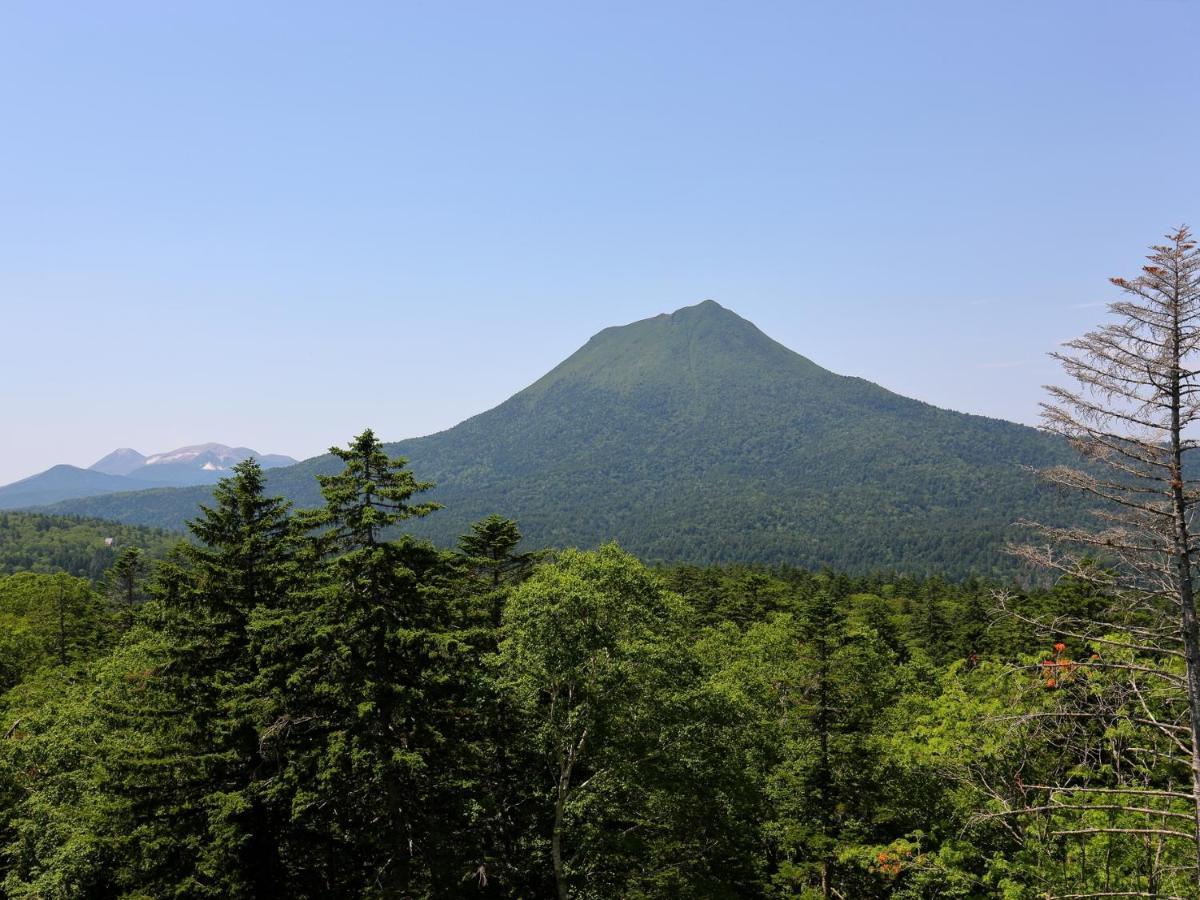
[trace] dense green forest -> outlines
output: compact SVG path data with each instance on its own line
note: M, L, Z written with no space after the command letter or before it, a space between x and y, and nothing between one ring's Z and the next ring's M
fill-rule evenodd
M531 547L593 547L614 540L646 561L785 563L863 573L883 569L957 577L1013 574L1017 568L1002 548L1020 535L1011 524L1024 517L1065 523L1079 519L1078 502L1043 490L1029 471L1073 460L1067 442L1022 425L941 409L901 396L863 379L836 375L778 343L730 310L709 302L599 333L551 372L497 407L437 434L387 445L390 453L410 459L413 468L437 484L431 496L446 506L444 514L411 524L411 532L448 548L472 522L500 509L520 522ZM209 487L112 494L57 504L56 511L178 529L211 496ZM269 473L270 490L305 506L322 502L314 475L335 473L341 463L328 454Z
M58 516L0 510L0 575L21 572L46 573L60 571L87 579L99 579L113 564L122 551L131 547L141 548L153 557L161 556L179 540L179 535L151 528L71 516Z
M1053 731L1045 722L1083 723L1069 711L1111 684L1110 658L1151 671L1132 639L1047 633L1035 620L1109 605L1104 593L1068 577L1049 590L1020 591L1015 585L757 566L648 566L613 543L592 551L524 552L518 524L495 514L473 523L449 551L402 533L417 519L440 514L410 470L367 432L336 454L341 468L319 479L323 505L300 511L266 494L263 471L246 461L191 526L192 538L153 565L136 549L121 553L102 585L68 575L25 573L0 578L0 690L0 886L8 898L313 897L702 898L1040 898L1048 896L1194 896L1188 828L1187 774L1168 753L1134 754L1163 744L1149 721L1172 701L1169 681L1115 719ZM1109 798L1130 776L1153 788L1156 830Z

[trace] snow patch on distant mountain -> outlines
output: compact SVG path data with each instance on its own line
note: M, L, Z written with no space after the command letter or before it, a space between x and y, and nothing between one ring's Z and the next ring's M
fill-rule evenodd
M145 456L135 450L124 448L114 451L90 467L91 470L126 475L150 466L176 465L187 465L210 472L227 470L246 458L255 457L267 468L294 464L297 460L281 454L262 454L248 447L233 447L211 442L181 447L168 451Z
M297 461L293 457L277 454L261 454L256 450L243 446L232 447L218 443L210 442L186 446L145 456L134 450L125 448L115 451L93 465L91 470L128 477L157 485L181 486L194 484L213 483L228 474L236 464L250 457L256 457L264 469L292 465Z
M261 454L250 448L207 443L179 448L147 457L130 448L119 448L84 470L70 465L60 465L10 485L0 487L0 509L34 507L51 503L112 493L138 491L153 488L210 485L227 476L234 465L249 457L256 457L264 469L293 465L297 461L287 455Z
M174 464L195 462L201 466L213 469L229 468L250 456L262 457L257 451L244 447L232 447L215 443L206 443L178 448L174 450L149 456L145 461L146 465Z

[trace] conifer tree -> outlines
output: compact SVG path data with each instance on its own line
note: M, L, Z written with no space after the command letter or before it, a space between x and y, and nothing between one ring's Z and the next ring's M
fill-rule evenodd
M262 625L267 667L283 670L283 713L263 735L265 753L281 758L280 799L291 811L288 863L301 894L404 896L427 875L421 861L436 853L439 829L450 828L451 811L434 807L431 771L442 742L434 658L446 645L446 602L437 582L447 565L444 554L404 536L390 540L387 532L407 519L434 511L438 504L412 502L413 496L432 486L416 480L402 459L390 459L374 434L367 429L347 447L330 450L346 465L341 473L319 476L326 507L304 515L316 555L308 582L289 610Z
M120 776L95 788L116 814L103 823L116 832L126 826L137 830L125 861L131 883L152 887L155 894L232 898L286 896L275 847L277 830L259 785L265 774L258 748L257 730L270 709L269 698L260 697L248 623L257 608L279 606L289 586L293 543L286 501L265 497L262 470L252 458L236 465L233 476L217 484L213 503L189 526L199 543L179 545L148 581L147 615L124 637L126 655L147 661L138 678L138 691L108 687L102 710L114 734L137 735L137 739L113 742L110 763ZM141 562L121 557L115 582L127 589Z
M783 890L808 890L821 897L864 896L859 867L842 865L838 850L873 838L866 824L882 790L877 777L879 763L872 731L896 688L889 677L891 653L875 631L857 625L847 616L848 584L844 578L831 577L821 589L801 601L793 622L788 622L793 656L781 669L784 717L781 739L782 758L771 776L769 790L775 810L766 830L781 859L775 881Z
M168 631L172 638L171 670L203 746L195 747L197 769L205 773L200 802L207 820L199 862L201 873L220 896L271 896L281 888L277 825L259 785L271 772L259 752L258 731L269 723L276 701L257 674L256 649L250 624L255 612L280 608L295 583L296 538L287 500L266 496L264 472L256 460L250 457L234 466L233 475L216 485L211 506L202 506L200 516L188 525L197 542L184 548L189 588L185 598L167 611Z
M499 627L502 615L504 592L502 588L521 581L545 554L537 552L516 553L515 550L523 538L516 521L494 514L470 525L470 532L459 537L459 549L466 567L485 589L485 596L490 599L489 624L494 629Z
M468 564L479 571L493 587L498 587L515 574L524 572L539 557L537 553L513 553L523 538L516 522L495 513L470 525L470 532L459 537L459 548Z
M471 798L465 846L473 861L470 874L478 889L499 896L515 896L537 888L522 869L522 843L536 833L537 807L524 801L530 794L529 772L538 762L521 742L520 719L511 700L486 668L486 660L497 651L503 613L512 591L527 578L545 554L538 552L516 552L522 538L517 522L493 514L475 523L459 540L459 561L466 574L461 593L461 633L470 650L459 678L466 701L479 715L461 720L451 743L460 778Z
M144 581L149 573L149 565L142 550L136 547L130 547L122 552L107 573L108 593L110 600L120 611L120 629L127 632L133 625L137 608L144 600Z

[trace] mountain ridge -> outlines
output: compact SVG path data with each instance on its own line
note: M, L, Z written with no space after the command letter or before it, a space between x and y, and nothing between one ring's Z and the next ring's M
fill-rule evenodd
M411 526L412 531L448 545L475 519L496 512L516 518L534 546L594 545L613 538L650 560L786 562L809 566L993 572L1009 566L1002 550L1013 520L1049 513L1053 505L1027 469L1071 460L1063 441L1020 424L942 409L899 395L864 379L832 373L772 339L751 323L711 300L666 314L602 330L538 380L498 405L439 433L389 444L389 452L407 457L418 478L438 483L432 497L448 508ZM53 510L177 528L208 491L103 496L59 505ZM320 502L315 473L337 471L337 461L324 455L269 473L269 487L308 507Z
M253 455L267 468L297 464L294 458L276 454L260 454L249 448L210 443L179 448L165 453L146 456L131 448L119 448L106 455L86 469L66 464L55 465L42 472L0 487L0 510L42 506L66 500L74 500L106 494L145 490L158 487L181 487L200 484L212 484L229 474L232 464Z

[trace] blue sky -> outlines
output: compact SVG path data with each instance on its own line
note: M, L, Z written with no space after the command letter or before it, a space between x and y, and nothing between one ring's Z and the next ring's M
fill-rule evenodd
M946 407L1034 422L1042 384L1058 376L1045 351L1096 324L1112 294L1105 278L1137 270L1144 246L1181 220L1200 225L1196 52L1200 5L1192 0L979 3L707 2L67 3L40 0L0 6L0 358L6 439L0 446L0 484L61 461L86 465L119 444L151 452L208 439L307 457L369 425L390 440L438 430L495 404L537 378L598 330L714 297L819 364Z

